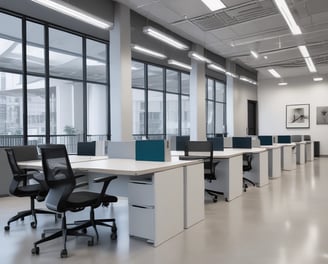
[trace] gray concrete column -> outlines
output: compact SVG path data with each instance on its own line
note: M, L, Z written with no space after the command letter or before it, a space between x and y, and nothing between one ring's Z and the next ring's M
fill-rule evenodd
M130 33L130 10L125 6L114 2L114 26L110 33L110 81L111 97L110 101L111 111L111 137L112 141L124 141L132 139L132 100L131 77L131 49L130 44L131 40Z

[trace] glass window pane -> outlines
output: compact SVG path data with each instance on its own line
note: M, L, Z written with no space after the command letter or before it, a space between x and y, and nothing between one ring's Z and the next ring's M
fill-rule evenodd
M23 104L22 81L22 76L18 74L14 74L2 72L0 72L0 145L6 146L23 144L22 136L23 134Z
M50 125L51 143L65 144L69 153L76 153L76 147L78 142L83 140L83 103L83 86L81 82L76 82L68 80L50 79Z
M90 81L94 81L98 82L107 83L107 73L106 69L107 57L107 53L106 44L102 43L92 40L87 39L86 46L87 44L87 57L86 61L87 67L87 80Z
M207 98L211 100L214 100L214 81L211 79L207 79Z
M189 108L190 101L189 96L182 96L181 99L181 126L182 132L181 130L181 135L190 135L190 106Z
M179 91L179 73L176 71L171 70L167 70L166 73L166 88L167 92L171 92L178 93Z
M150 89L163 91L163 68L158 67L150 65L148 67L148 88Z
M225 84L217 81L215 83L216 91L216 95L215 95L217 103L218 102L225 102Z
M26 28L27 32L27 45L26 49L27 55L27 70L28 72L39 73L45 73L45 69L44 46L44 28L42 25L30 22L27 22Z
M214 102L210 101L207 101L207 134L214 134Z
M148 130L149 134L163 134L163 93L161 92L149 91L148 94Z
M191 94L190 93L190 76L189 74L181 73L181 93L187 95Z
M225 131L224 119L225 111L225 105L221 103L216 103L216 118L215 131L216 135L218 133L224 133Z
M88 83L87 88L87 134L93 136L107 135L108 125L108 113L107 86L103 85L93 84Z
M83 75L82 66L82 38L78 36L69 33L54 29L50 28L49 31L49 57L50 75L54 76L71 78L72 79L82 79Z
M132 89L133 103L133 134L136 135L144 135L145 133L145 90L137 89Z
M45 126L46 121L45 106L45 79L41 77L27 76L27 105L28 125L27 129L28 133L28 140L29 144L40 144L44 142L45 138L46 131Z
M166 97L166 123L167 135L178 135L179 113L179 99L178 95L174 94L167 94Z
M22 33L21 19L8 15L0 13L0 68L12 69L22 71Z
M132 75L132 87L141 88L145 88L145 80L144 67L145 67L144 63L136 62L137 61L132 61L132 67L131 65Z

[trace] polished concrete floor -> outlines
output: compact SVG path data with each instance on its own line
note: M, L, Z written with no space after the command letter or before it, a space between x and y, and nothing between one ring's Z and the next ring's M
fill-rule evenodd
M40 215L38 227L35 231L30 227L28 218L23 222L12 223L10 232L0 231L0 262L5 264L30 263L92 263L175 264L221 263L226 264L307 264L328 263L328 158L321 158L303 165L298 165L296 170L288 172L284 171L281 178L270 181L269 185L259 188L252 187L240 197L228 203L221 199L216 203L206 202L205 209L205 220L196 225L156 248L138 239L130 238L128 234L127 201L123 199L112 207L98 209L97 216L116 216L118 225L118 241L110 241L110 231L105 228L100 228L101 235L99 244L88 248L86 238L70 238L68 242L69 257L65 259L60 258L62 240L58 239L47 243L40 246L40 256L32 256L30 252L34 241L38 239L43 229L52 227L54 222L53 217ZM28 207L29 201L22 198L7 197L0 199L0 225L4 226L8 218L17 211ZM77 213L77 218L88 213ZM68 217L72 221L72 214Z

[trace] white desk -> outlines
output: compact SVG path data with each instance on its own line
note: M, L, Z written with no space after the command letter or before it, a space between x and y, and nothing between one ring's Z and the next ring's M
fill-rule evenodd
M306 150L305 150L306 152L305 156L306 162L311 161L315 160L314 159L314 142L312 141L306 141L306 147L305 145Z
M238 197L242 194L242 179L243 175L242 168L242 157L243 151L230 149L226 149L223 151L214 151L213 155L215 159L220 161L215 170L216 180L212 180L211 182L205 181L205 189L207 189L224 193L224 197L226 201L230 201ZM171 151L171 156L176 157L184 155L184 151Z
M273 144L275 145L263 145L262 147L268 150L268 173L270 178L272 179L281 177L281 145Z
M279 144L277 145L281 145L281 162L282 170L292 170L296 169L296 144L294 143L291 143L287 144Z
M302 142L295 142L296 144L296 163L299 164L304 164L305 162L305 154L306 156L305 152L306 148L305 149L306 142L304 141L300 141Z
M259 187L269 184L269 179L268 158L268 153L267 149L258 147L260 148L244 149L235 149L235 148L232 150L240 151L244 153L249 153L253 155L252 165L252 169L249 171L244 172L244 177L250 180L256 184Z
M204 219L204 180L203 163L200 161L184 161L174 160L170 162L156 162L138 161L127 159L96 159L92 158L88 161L81 161L81 159L88 159L87 156L81 157L75 157L79 162L71 162L72 169L87 171L91 178L97 174L111 174L120 176L113 183L123 178L129 179L129 190L128 194L129 204L129 228L130 235L144 238L153 243L155 247L181 232L192 225ZM28 168L41 168L41 161L28 161L19 163L20 166Z

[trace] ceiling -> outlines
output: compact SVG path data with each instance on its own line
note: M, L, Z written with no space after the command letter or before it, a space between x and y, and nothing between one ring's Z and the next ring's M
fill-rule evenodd
M267 69L273 67L284 79L296 76L321 76L328 75L328 0L286 0L291 12L300 28L303 34L298 36L292 35L285 21L272 0L222 0L228 8L212 12L199 0L115 0L118 2L124 4L133 10L184 37L203 46L207 49L224 57L258 71L261 79L273 78ZM316 74L310 73L300 52L296 46L305 44L318 70ZM255 51L260 55L257 60L250 54L250 49Z

